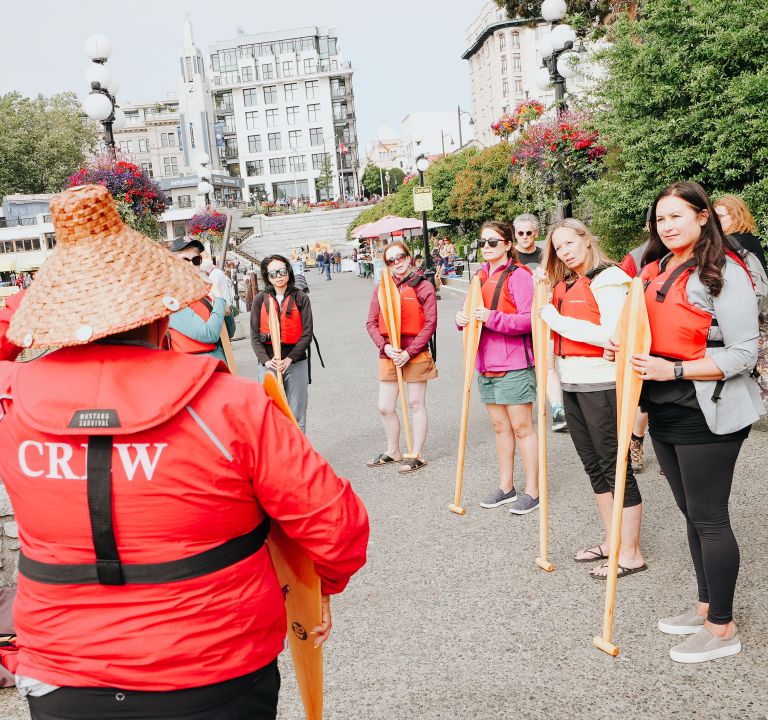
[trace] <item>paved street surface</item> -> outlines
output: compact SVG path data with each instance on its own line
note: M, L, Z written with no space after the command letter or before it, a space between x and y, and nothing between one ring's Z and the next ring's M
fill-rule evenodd
M695 598L695 582L686 543L684 523L652 455L639 481L646 505L642 545L650 570L619 581L614 638L622 653L614 659L593 648L591 640L601 629L604 585L588 577L589 566L572 562L573 552L599 541L598 522L589 484L567 434L550 435L551 556L557 569L548 575L534 565L538 544L538 512L521 517L477 506L482 496L496 485L496 461L491 427L475 392L472 403L464 492L465 517L451 514L460 409L461 341L451 321L464 296L443 289L438 338L439 379L429 385L428 398L431 426L426 469L401 477L394 467L367 469L364 462L385 449L377 411L376 353L364 328L372 284L347 273L327 282L314 272L309 277L317 334L327 367L314 363L307 433L339 473L349 478L369 509L372 529L368 564L333 605L334 633L326 648L326 719L423 720L528 718L565 720L587 718L768 719L768 615L766 602L768 541L765 524L768 495L765 466L766 429L754 429L740 458L731 505L734 527L741 545L742 561L735 610L744 648L739 656L699 666L676 665L668 659L668 650L676 641L656 630L657 618L686 610ZM303 715L287 657L282 657L283 681L280 718L299 720ZM11 689L0 694L0 718L28 718L25 705ZM235 344L241 373L255 377L255 362L247 339Z

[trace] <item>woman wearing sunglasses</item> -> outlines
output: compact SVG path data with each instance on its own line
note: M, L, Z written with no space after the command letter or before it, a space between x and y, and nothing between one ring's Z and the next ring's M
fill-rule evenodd
M616 460L618 451L617 420L616 369L603 355L619 320L631 280L621 268L611 263L601 252L596 239L581 221L574 219L565 219L554 225L547 236L543 269L537 270L537 277L554 287L552 303L541 309L541 317L553 331L555 353L563 389L564 408L571 437L592 486L604 534L598 542L576 553L574 560L579 563L600 562L590 573L593 578L605 581L609 548L606 538L610 535ZM628 458L623 510L618 578L647 569L638 544L643 506L640 492Z
M190 306L172 314L169 320L168 337L172 350L188 354L209 355L218 359L226 364L226 358L221 342L222 326L226 325L229 336L233 336L235 329L234 318L226 299L216 285L212 284L210 296L194 303ZM176 239L171 248L176 256L200 269L203 261L204 245L198 240L185 236ZM201 272L205 279L209 281L208 276Z
M508 223L488 222L483 225L477 245L486 261L478 273L482 286L484 306L475 310L475 318L483 322L476 362L480 397L485 404L495 433L500 476L499 486L480 503L482 508L494 508L511 503L510 513L525 515L539 506L537 476L537 439L533 422L533 406L536 396L536 385L531 330L531 309L533 297L533 283L531 271L519 262L514 247L514 230ZM514 486L514 461L516 448L519 448L525 471L525 492L518 494ZM460 330L471 320L461 309L455 317Z
M295 275L288 259L280 255L270 255L261 262L261 272L265 290L255 297L251 309L251 343L259 364L259 379L263 380L265 372L282 373L288 403L302 431L306 432L306 422L309 378L308 353L313 335L313 318L309 297L295 286ZM269 331L269 306L270 302L278 311L281 333L281 361L274 357L273 339Z
M437 325L436 291L422 271L414 267L408 248L402 242L392 242L384 250L384 260L391 273L400 293L401 315L401 348L396 350L390 342L378 298L378 288L373 293L366 327L371 338L379 350L379 409L387 441L386 450L367 463L370 468L401 462L400 473L409 473L427 465L421 454L425 443L428 429L428 418L425 400L427 381L437 378L437 371L428 347ZM397 380L396 367L402 368L403 378L406 383L413 428L413 452L417 457L403 459L400 449L400 424L396 408L399 390Z

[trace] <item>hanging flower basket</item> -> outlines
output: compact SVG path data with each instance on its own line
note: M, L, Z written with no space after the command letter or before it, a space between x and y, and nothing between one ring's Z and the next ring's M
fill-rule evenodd
M208 241L212 253L216 253L221 249L227 218L226 214L211 208L208 208L203 211L194 215L187 223L186 228L189 235L204 242Z

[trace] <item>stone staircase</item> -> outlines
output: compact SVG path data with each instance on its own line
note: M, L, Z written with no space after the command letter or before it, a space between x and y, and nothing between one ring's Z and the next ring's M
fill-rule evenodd
M260 259L271 254L289 255L292 248L311 245L317 242L327 243L347 254L351 249L351 245L347 242L347 228L367 206L336 210L318 211L287 215L265 216L256 216L240 219L239 227L241 231L254 230L238 247L245 254Z

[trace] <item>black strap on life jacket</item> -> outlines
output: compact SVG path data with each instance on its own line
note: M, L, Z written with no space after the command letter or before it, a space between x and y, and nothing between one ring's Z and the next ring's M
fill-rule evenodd
M696 258L691 258L677 267L671 273L660 289L656 292L656 302L664 302L667 294L672 286L682 274L696 267L697 263Z
M201 300L202 304L207 308L209 312L213 312L213 305L207 297L203 297Z
M29 559L21 552L19 559L19 572L26 578L46 584L89 584L112 585L139 584L160 584L200 577L228 567L252 555L263 546L269 531L269 518L265 518L254 530L225 542L220 545L189 557L160 563L123 564L120 559L115 536L112 508L112 436L91 436L88 443L87 456L87 496L96 563L64 564L41 562Z

